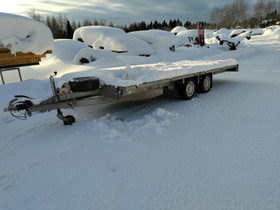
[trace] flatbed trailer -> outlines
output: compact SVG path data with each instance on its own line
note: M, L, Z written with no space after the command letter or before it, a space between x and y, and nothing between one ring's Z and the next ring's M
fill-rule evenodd
M110 103L118 101L123 101L156 97L162 94L165 88L178 90L179 96L183 99L188 100L192 98L196 92L206 93L211 89L212 85L213 75L225 72L238 72L238 64L235 64L203 71L199 71L169 78L143 83L138 85L124 86L101 85L98 78L89 77L77 78L75 83L68 82L63 88L56 88L54 81L54 75L50 76L50 80L53 96L45 100L40 101L39 103L27 96L18 95L10 102L8 107L4 108L4 111L9 112L15 117L17 112L23 113L22 118L26 119L27 115L30 116L35 112L44 112L53 110L57 110L57 117L63 121L65 125L70 125L75 122L75 118L71 115L63 116L61 109L64 109L97 104Z

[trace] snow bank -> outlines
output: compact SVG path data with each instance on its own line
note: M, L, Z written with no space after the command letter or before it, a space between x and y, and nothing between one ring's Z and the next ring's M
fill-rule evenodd
M266 28L264 34L262 35L266 36L269 36L271 40L272 39L280 39L280 26L273 26Z
M178 41L177 37L172 33L167 31L161 30L145 30L141 31L138 31L127 33L148 43L154 49L167 49L169 50L171 46L176 46Z
M17 52L32 52L35 54L42 54L48 50L53 50L53 37L51 32L49 28L43 24L39 22L32 19L16 15L4 13L0 13L0 26L1 30L0 37L0 45L12 51L10 52L14 54Z

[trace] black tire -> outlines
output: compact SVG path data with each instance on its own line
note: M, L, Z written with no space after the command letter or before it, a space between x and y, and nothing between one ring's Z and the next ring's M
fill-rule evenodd
M202 94L203 93L209 92L212 86L212 75L210 74L206 74L206 75L200 78L199 90Z
M188 100L192 99L196 91L196 84L195 80L191 78L191 79L186 80L185 84L180 85L178 88L179 94L181 99Z
M72 115L68 115L64 117L66 119L64 120L63 121L64 125L73 125L71 124L75 123L75 119Z

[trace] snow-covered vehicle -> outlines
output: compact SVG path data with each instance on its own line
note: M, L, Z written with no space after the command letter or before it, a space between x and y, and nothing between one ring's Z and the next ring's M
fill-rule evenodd
M174 51L178 41L177 37L171 32L163 30L151 29L153 30L148 30L136 31L128 33L128 34L133 36L139 39L144 41L150 45L153 49L162 50L169 50Z
M196 92L204 93L209 91L212 86L213 75L228 71L238 71L238 63L234 60L230 59L221 61L203 61L199 62L183 61L178 62L138 65L130 67L125 67L121 69L107 69L103 74L108 73L107 77L118 76L122 75L122 79L117 83L106 84L101 78L91 76L75 78L71 81L64 83L61 87L57 88L54 82L54 77L50 75L50 80L53 96L44 100L36 100L29 97L20 95L15 97L3 111L10 111L13 116L16 116L15 112L23 112L23 118L31 116L33 112L44 112L52 110L57 110L57 117L63 121L65 125L70 125L75 122L75 118L71 115L63 116L61 109L120 101L150 98L162 95L165 89L174 89L178 91L179 95L182 99L189 100L193 97Z
M179 32L187 30L188 29L183 26L177 26L171 30L171 33L174 33L174 35L177 35Z
M251 38L252 31L248 31L240 30L240 29L231 32L228 37L217 35L216 37L219 42L220 45L223 45L225 42L228 46L229 50L236 50L238 45L246 38L248 40L252 39Z
M148 56L154 52L152 48L145 42L130 35L126 33L122 29L105 26L86 26L79 28L74 32L73 39L79 41L83 42L88 45L95 49L103 49L119 53L128 53L133 55Z

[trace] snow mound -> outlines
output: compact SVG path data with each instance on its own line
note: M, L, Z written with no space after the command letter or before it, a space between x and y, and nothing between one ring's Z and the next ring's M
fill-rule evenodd
M189 30L182 31L178 33L177 34L178 37L182 37L180 36L186 37L190 37L194 39L196 36L197 38L198 33L197 30L193 29Z
M101 48L115 52L128 52L129 54L136 55L150 55L154 53L154 51L147 43L132 36L126 34L121 36L117 35L111 36L102 35L97 39L95 41L92 45L94 49L101 49Z
M1 30L0 37L0 45L11 50L11 53L14 54L17 52L25 52L23 53L31 52L35 54L42 54L48 50L53 50L53 37L51 32L49 28L43 24L39 22L32 19L16 15L4 13L0 13L0 26Z
M232 30L227 29L223 28L213 33L215 36L215 37L219 36L222 40L223 39L230 37L230 35L232 32Z
M63 61L65 63L72 63L76 54L81 50L85 48L89 48L86 45L78 41L66 39L57 39L59 40L55 40L54 43L53 55L57 57Z
M188 29L182 26L177 26L170 31L175 34L175 35L180 32L183 31L184 31Z
M106 50L98 50L90 48L86 47L88 48L81 49L75 56L73 60L73 63L76 64L84 64L94 62L99 62L103 63L118 61L118 60L114 53L111 52Z
M178 46L182 46L188 43L192 43L195 39L197 36L197 30L183 30L185 31L181 31L176 34L176 35L178 39Z
M92 46L92 45L99 37L103 35L110 36L121 36L126 34L122 29L110 27L108 26L83 26L85 27L81 27L75 30L73 37L74 40L81 41L88 45Z
M177 37L172 33L167 31L161 30L145 30L141 31L138 31L127 33L148 43L154 49L158 50L158 49L162 50L163 49L167 49L169 50L171 46L176 46L178 41Z
M266 29L263 35L265 36L269 36L271 40L272 39L280 39L280 26L273 26L266 28Z

